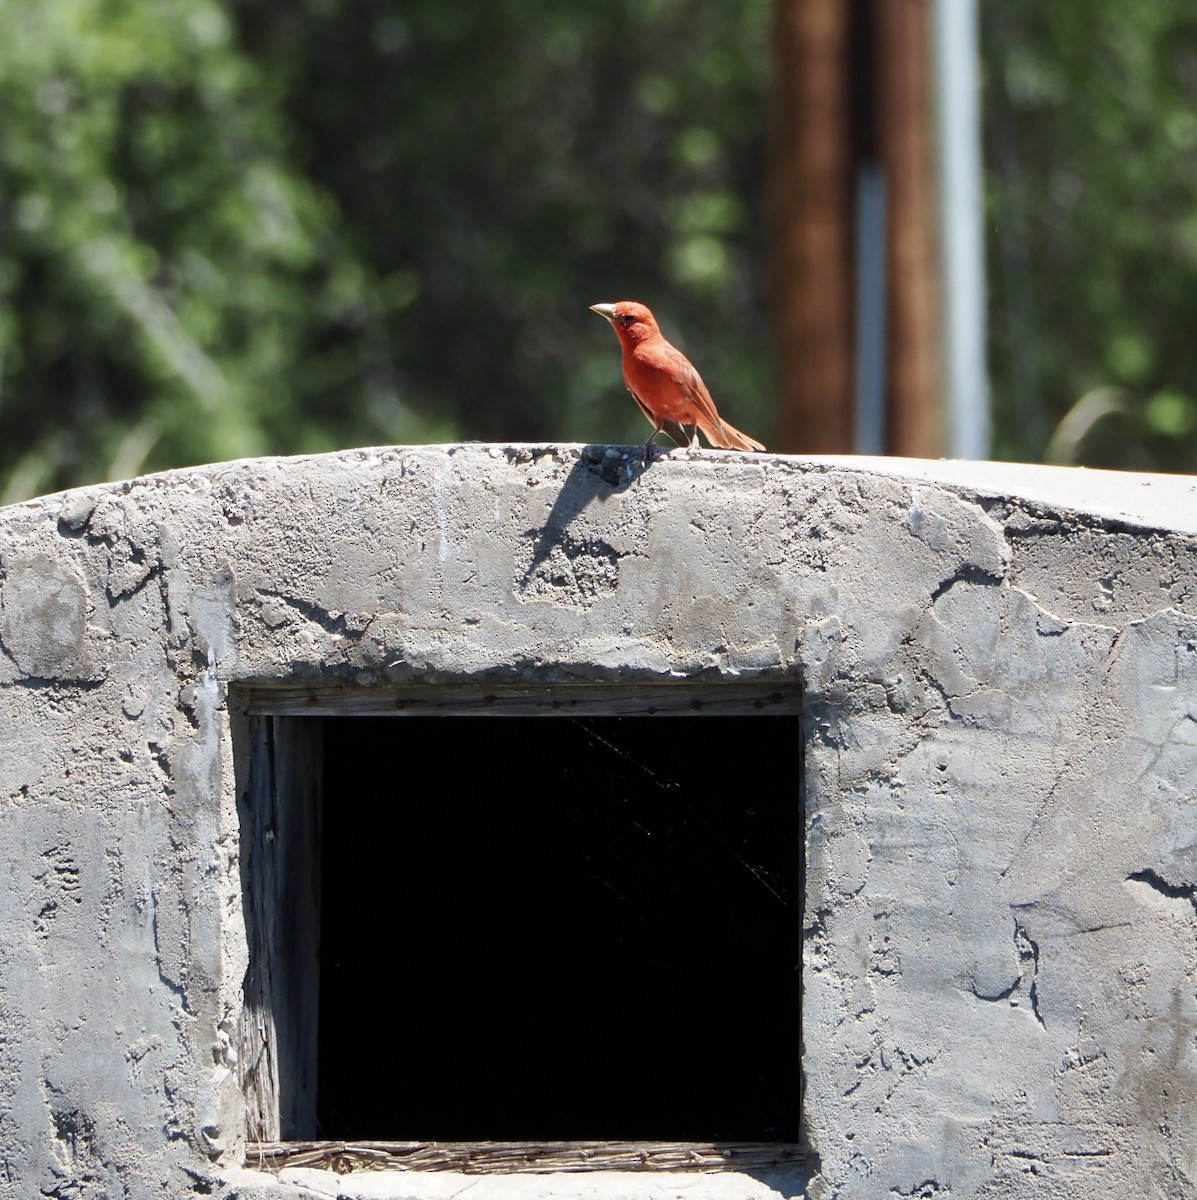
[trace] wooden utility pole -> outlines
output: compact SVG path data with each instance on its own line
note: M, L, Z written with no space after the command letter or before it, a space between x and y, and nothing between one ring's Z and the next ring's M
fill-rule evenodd
M887 293L887 451L896 455L934 457L940 452L938 273L935 230L935 188L930 77L931 36L928 0L874 0L878 111L876 116L887 199L886 227Z
M771 302L780 414L780 450L805 453L849 453L857 448L856 415L864 362L884 361L881 445L890 454L933 456L940 452L938 273L935 233L934 151L930 99L930 20L927 0L775 0L773 113L769 153L771 216ZM883 229L862 229L858 209L864 179L878 180L883 203L875 211ZM875 307L883 318L866 325L860 314L871 310L858 293L871 280L885 288ZM875 244L883 261L862 262ZM867 337L884 338L884 346L861 346Z
M774 86L770 153L771 261L771 305L779 400L779 449L812 453L843 453L851 447L853 426L852 251L852 147L850 98L844 84L850 47L851 5L843 0L774 0Z

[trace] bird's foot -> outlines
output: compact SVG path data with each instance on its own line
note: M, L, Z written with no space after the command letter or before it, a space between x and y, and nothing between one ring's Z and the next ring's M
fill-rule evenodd
M651 440L645 444L643 451L642 466L646 469L657 456L663 456L668 452L651 441Z

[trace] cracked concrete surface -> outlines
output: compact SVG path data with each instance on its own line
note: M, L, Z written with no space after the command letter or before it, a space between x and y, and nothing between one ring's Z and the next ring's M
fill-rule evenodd
M0 909L0 1193L68 1197L427 1195L516 1189L521 1180L272 1178L238 1170L244 1120L234 1051L246 963L231 723L239 684L337 682L349 690L426 683L801 679L805 703L807 860L803 1025L806 1128L819 1162L807 1195L825 1200L884 1196L989 1197L1197 1194L1197 539L1193 480L1016 467L676 452L641 473L636 453L606 447L475 445L367 450L313 458L221 464L53 496L0 510L0 838L5 849ZM537 1179L526 1195L792 1195L781 1183L697 1176L684 1181Z

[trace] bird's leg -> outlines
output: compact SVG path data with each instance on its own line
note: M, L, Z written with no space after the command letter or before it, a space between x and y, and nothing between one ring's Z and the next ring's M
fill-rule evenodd
M663 425L657 424L644 446L643 455L643 466L647 467L651 461L652 457L656 451L654 444L655 437L663 431Z
M697 422L693 426L693 432L688 445L688 449L695 450L700 448Z

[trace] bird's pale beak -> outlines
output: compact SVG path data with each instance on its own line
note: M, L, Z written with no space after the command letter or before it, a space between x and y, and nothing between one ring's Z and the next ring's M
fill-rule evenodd
M604 304L598 304L590 306L590 310L595 312L609 321L613 320L615 316L615 305L608 303Z

